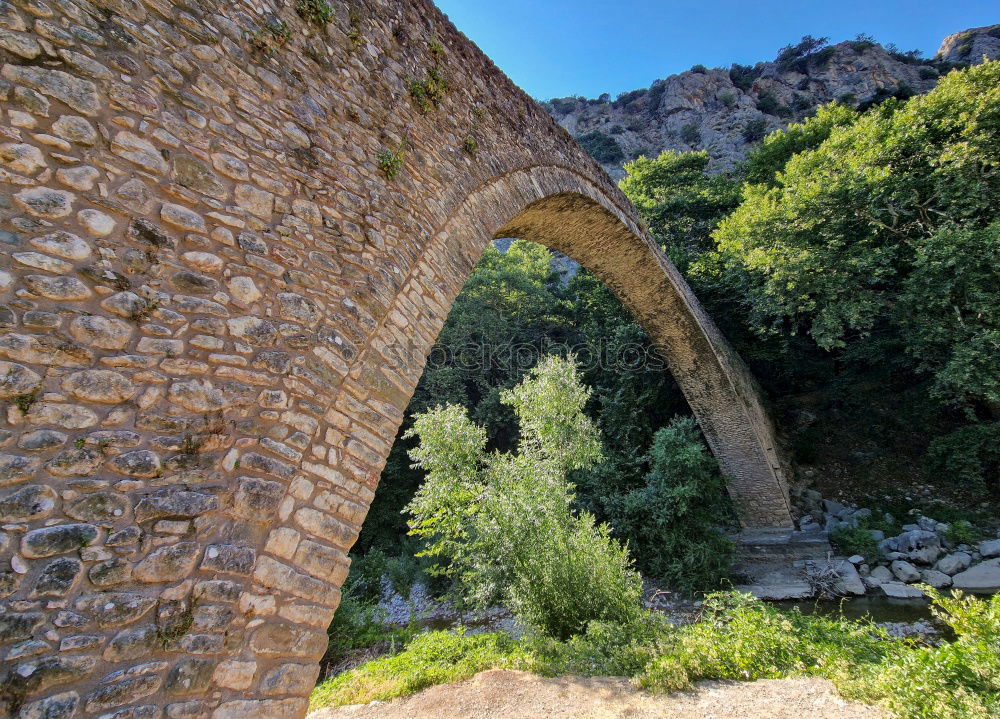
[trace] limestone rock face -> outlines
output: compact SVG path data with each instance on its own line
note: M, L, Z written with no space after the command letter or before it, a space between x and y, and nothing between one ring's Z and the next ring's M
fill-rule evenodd
M937 53L936 57L942 60L955 63L978 62L984 56L992 59L1000 56L1000 24L966 30L949 36L944 39Z
M742 161L758 140L753 138L801 120L817 106L836 100L855 105L891 96L926 92L932 88L949 63L970 64L1000 57L1000 25L960 32L945 39L934 61L917 61L873 43L852 41L839 43L796 62L759 62L742 81L727 68L690 70L655 81L650 88L629 93L618 101L606 96L596 100L570 97L554 99L542 104L563 127L577 137L597 130L615 141L623 153L623 158L602 163L613 177L622 177L621 164L643 154L652 157L667 149L678 151L706 150L711 158L709 170L726 171Z

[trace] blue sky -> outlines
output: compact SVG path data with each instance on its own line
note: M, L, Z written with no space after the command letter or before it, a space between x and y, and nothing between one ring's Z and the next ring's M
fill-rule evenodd
M920 49L932 57L944 36L967 28L1000 23L1000 2L991 0L685 0L436 0L436 4L520 86L537 99L571 95L595 97L604 92L617 93L651 85L653 80L702 64L711 67L773 59L780 47L797 41L804 35L827 36L835 43L866 32L882 43L893 42L903 50Z

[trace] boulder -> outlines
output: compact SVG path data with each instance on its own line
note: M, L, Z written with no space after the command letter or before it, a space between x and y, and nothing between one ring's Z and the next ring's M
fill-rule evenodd
M921 577L921 573L914 565L909 562L901 560L894 560L890 566L891 571L895 578L904 583L910 583L918 581Z
M952 578L948 575L942 572L932 569L928 569L921 572L922 582L939 589L951 586L952 582Z
M941 558L935 565L935 569L947 575L953 575L963 571L969 568L971 564L971 555L963 551L959 551L947 555Z
M924 593L918 588L901 583L895 582L886 582L879 587L887 597L898 599L919 599L924 597Z
M1000 591L1000 558L993 558L985 561L955 575L952 579L954 588L974 592L993 592Z
M1000 538L996 539L984 541L979 544L978 550L981 556L985 559L1000 557Z

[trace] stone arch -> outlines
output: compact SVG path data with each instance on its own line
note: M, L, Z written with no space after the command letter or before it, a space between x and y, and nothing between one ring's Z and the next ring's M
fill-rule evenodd
M618 293L660 344L718 456L730 474L748 527L790 527L787 500L772 433L750 378L678 275L642 230L637 215L603 170L426 0L358 0L322 26L304 21L285 1L13 0L0 6L0 186L0 401L0 707L23 717L145 719L293 719L304 714L348 562L404 409L450 305L486 244L496 235L522 236L564 251L592 269ZM431 75L447 78L447 92L426 93Z

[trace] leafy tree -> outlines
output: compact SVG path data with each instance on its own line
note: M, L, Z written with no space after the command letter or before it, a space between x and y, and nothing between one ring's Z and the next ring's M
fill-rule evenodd
M749 185L744 188L744 203L716 229L715 237L723 253L760 279L753 299L774 316L804 328L822 348L844 347L853 337L868 335L884 321L903 332L907 349L926 363L925 352L932 345L941 359L928 366L941 386L952 386L951 398L958 401L963 393L994 402L995 391L958 366L970 364L966 353L973 353L972 364L986 368L995 363L996 293L996 275L988 260L995 255L998 235L993 224L1000 206L1000 179L994 169L1000 161L1000 62L990 62L961 73L951 72L932 92L901 105L892 101L847 125L835 126L826 140L815 149L794 155L772 185ZM943 289L935 278L943 272L954 279L954 273L940 267L942 261L961 262L971 273L960 277L961 291L951 296L958 319L973 321L977 348L962 348L954 357L941 347L943 334L926 333L920 326L936 317L944 335L952 332L940 324ZM984 258L982 265L956 248L963 243Z
M518 452L486 454L486 432L472 423L462 408L454 406L439 407L417 416L412 432L421 442L410 454L416 465L428 473L424 482L407 508L412 531L428 540L425 554L445 561L440 570L454 578L463 597L479 607L503 600L524 623L550 636L564 638L582 631L590 621L628 622L639 615L641 584L625 548L610 536L609 527L597 524L592 514L573 512L574 492L566 477L572 471L587 468L602 460L598 429L582 411L589 396L572 361L552 356L543 360L521 384L500 397L516 411L521 431Z
M650 469L645 486L614 498L609 512L615 519L616 534L628 540L631 545L657 549L637 555L639 564L647 573L664 580L672 587L688 591L702 591L716 587L729 572L733 543L718 530L720 522L735 518L717 462L707 451L693 418L677 418L656 433L650 455Z
M616 139L598 130L594 130L576 138L582 147L599 162L605 164L612 164L620 162L624 159L624 153Z

